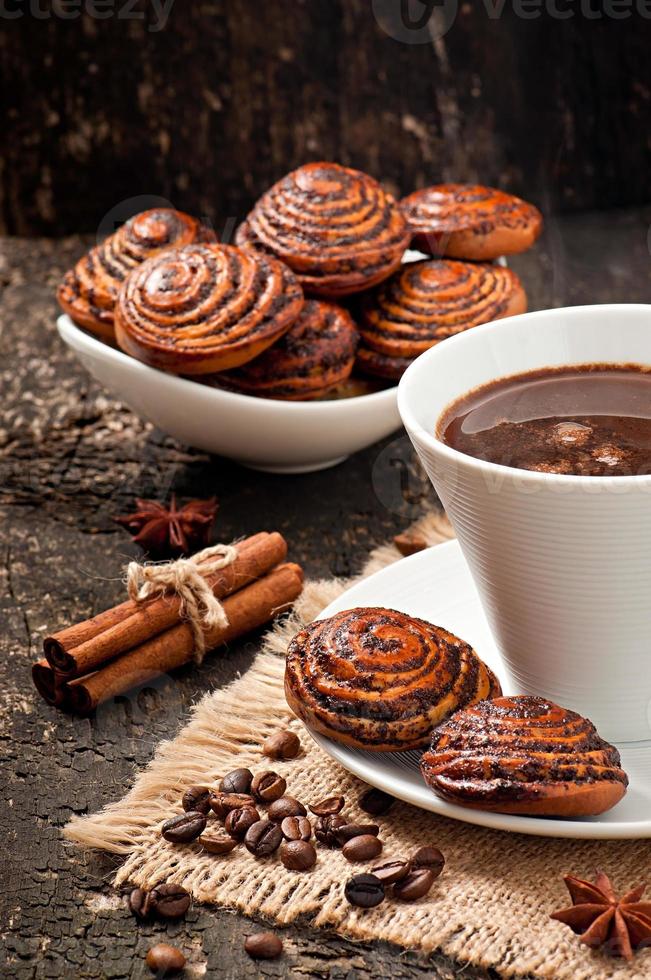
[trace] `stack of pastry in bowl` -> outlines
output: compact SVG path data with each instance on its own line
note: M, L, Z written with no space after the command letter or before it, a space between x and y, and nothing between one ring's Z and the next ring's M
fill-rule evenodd
M526 311L526 294L516 274L494 262L499 256L528 249L540 232L542 220L536 207L500 191L473 185L441 185L421 190L398 202L369 175L332 163L309 163L283 177L260 198L236 232L235 245L219 244L212 232L192 216L160 207L136 216L80 260L65 276L58 292L59 303L73 321L152 366L250 395L289 400L316 399L356 391L349 383L353 373L377 385L395 382L413 359L440 340L481 323ZM433 257L404 263L410 245Z
M571 818L593 816L610 809L623 798L628 784L617 749L602 739L589 720L544 698L529 696L504 697L498 680L469 645L444 629L394 610L374 607L350 609L305 627L291 641L286 659L285 690L289 706L310 729L353 748L386 752L425 749L420 761L421 775L433 791L448 801L461 806L513 814Z

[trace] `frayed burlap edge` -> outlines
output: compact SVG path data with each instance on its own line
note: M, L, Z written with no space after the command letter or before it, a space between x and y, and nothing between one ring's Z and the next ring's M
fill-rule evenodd
M196 844L180 847L166 843L159 834L160 823L179 809L179 796L190 783L213 783L232 766L267 767L259 745L270 732L289 726L300 735L304 750L299 761L272 764L287 780L289 793L307 801L340 791L347 798L346 812L353 819L363 818L356 804L364 785L333 762L308 738L287 707L283 693L283 659L288 640L301 625L310 621L351 583L326 580L308 583L292 613L267 634L262 651L246 674L223 690L207 694L194 708L191 719L174 740L161 744L149 766L139 775L130 793L93 816L72 819L63 832L68 839L85 847L107 850L127 857L116 876L115 885L131 882L148 888L164 880L183 884L196 900L266 917L282 925L307 916L315 926L328 927L350 938L383 940L428 951L439 950L462 961L498 970L503 976L531 976L561 980L642 980L649 975L651 955L647 950L631 966L581 947L565 926L549 921L549 912L569 902L560 876L567 871L589 877L597 865L612 873L617 887L625 887L642 881L651 863L651 846L640 842L575 842L495 832L448 820L398 802L381 823L385 857L405 855L424 842L435 842L447 856L447 868L427 898L411 906L388 901L376 909L361 912L350 907L343 896L343 884L354 870L338 851L320 851L316 868L308 874L285 871L275 857L266 861L255 860L243 847L220 859L204 853ZM413 528L433 545L453 536L445 517L431 513ZM393 544L374 550L362 574L366 576L400 558Z

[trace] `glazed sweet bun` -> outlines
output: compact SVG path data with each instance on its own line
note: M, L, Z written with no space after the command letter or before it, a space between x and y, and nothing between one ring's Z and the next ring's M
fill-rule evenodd
M155 208L135 215L99 245L91 249L65 276L58 289L57 296L61 308L76 323L107 340L114 340L114 308L120 286L128 274L145 260L170 247L215 240L214 233L197 219L182 212L166 208Z
M468 644L444 629L394 610L382 608L355 608L312 623L297 634L290 643L286 660L285 691L287 702L298 717L312 729L348 746L377 751L400 751L427 745L432 729L459 708L486 697L498 696L501 692L499 682Z
M291 270L273 257L228 245L206 244L170 249L143 263L126 279L119 293L115 313L116 340L121 348L138 359L166 371L190 375L210 373L237 367L256 357L288 330L300 313L303 305L303 293Z
M523 252L532 246L541 233L543 220L540 211L533 205L515 196L496 189L480 185L451 183L432 186L415 192L400 201L400 205L412 231L412 246L426 253L476 261L491 261L500 256Z
M397 381L413 361L414 357L397 357L383 354L360 343L356 358L356 367L357 371L370 377L390 381Z
M304 400L322 397L347 379L353 368L359 335L350 314L341 307L327 301L307 300L299 316L286 333L260 356L237 370L217 375L214 382L231 390L245 394L285 400Z
M270 188L260 199L236 233L236 243L261 248L283 260L295 271L305 291L315 295L334 298L369 288L384 279L399 266L410 236L406 221L393 198L372 178L364 173L332 163L319 162L305 165L290 173Z
M440 341L478 325L527 311L527 298L521 283L515 272L498 265L431 259L405 264L385 282L362 299L359 327L362 343L358 357L358 367L369 374L387 378L398 378L414 358Z
M585 817L599 814L613 807L625 794L628 781L617 750L599 736L592 723L578 714L539 697L517 696L484 701L458 711L433 732L431 748L421 758L421 772L427 784L439 795L451 802L476 809L550 817Z

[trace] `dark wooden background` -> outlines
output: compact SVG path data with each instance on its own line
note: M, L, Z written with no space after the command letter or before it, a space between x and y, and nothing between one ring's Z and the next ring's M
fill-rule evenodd
M651 80L649 68L651 20L621 3L580 0L556 0L558 7L575 15L562 21L546 12L531 20L517 15L511 2L446 0L435 5L428 27L410 30L397 19L398 0L174 0L167 24L159 31L152 0L135 0L127 20L124 0L115 0L116 17L75 16L75 7L38 0L38 17L28 11L32 0L7 0L0 15L0 76L4 116L0 130L0 232L23 235L112 230L112 223L145 206L153 194L210 219L224 237L262 189L289 169L309 159L335 159L367 170L402 192L439 179L479 180L515 190L536 200L546 212L643 203L651 199ZM431 3L408 0L412 17L426 16ZM456 8L457 14L446 34L437 28ZM8 20L6 10L24 14Z

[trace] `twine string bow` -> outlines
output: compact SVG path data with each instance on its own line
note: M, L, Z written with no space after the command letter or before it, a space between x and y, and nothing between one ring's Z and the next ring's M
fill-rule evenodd
M135 561L130 562L127 568L126 582L129 598L138 603L167 594L176 595L180 600L180 614L188 623L192 631L194 643L193 658L200 665L206 651L205 633L214 628L224 628L228 626L228 618L221 603L214 594L206 578L231 564L239 553L233 545L217 544L201 551L191 557L163 563L149 563L141 564Z

